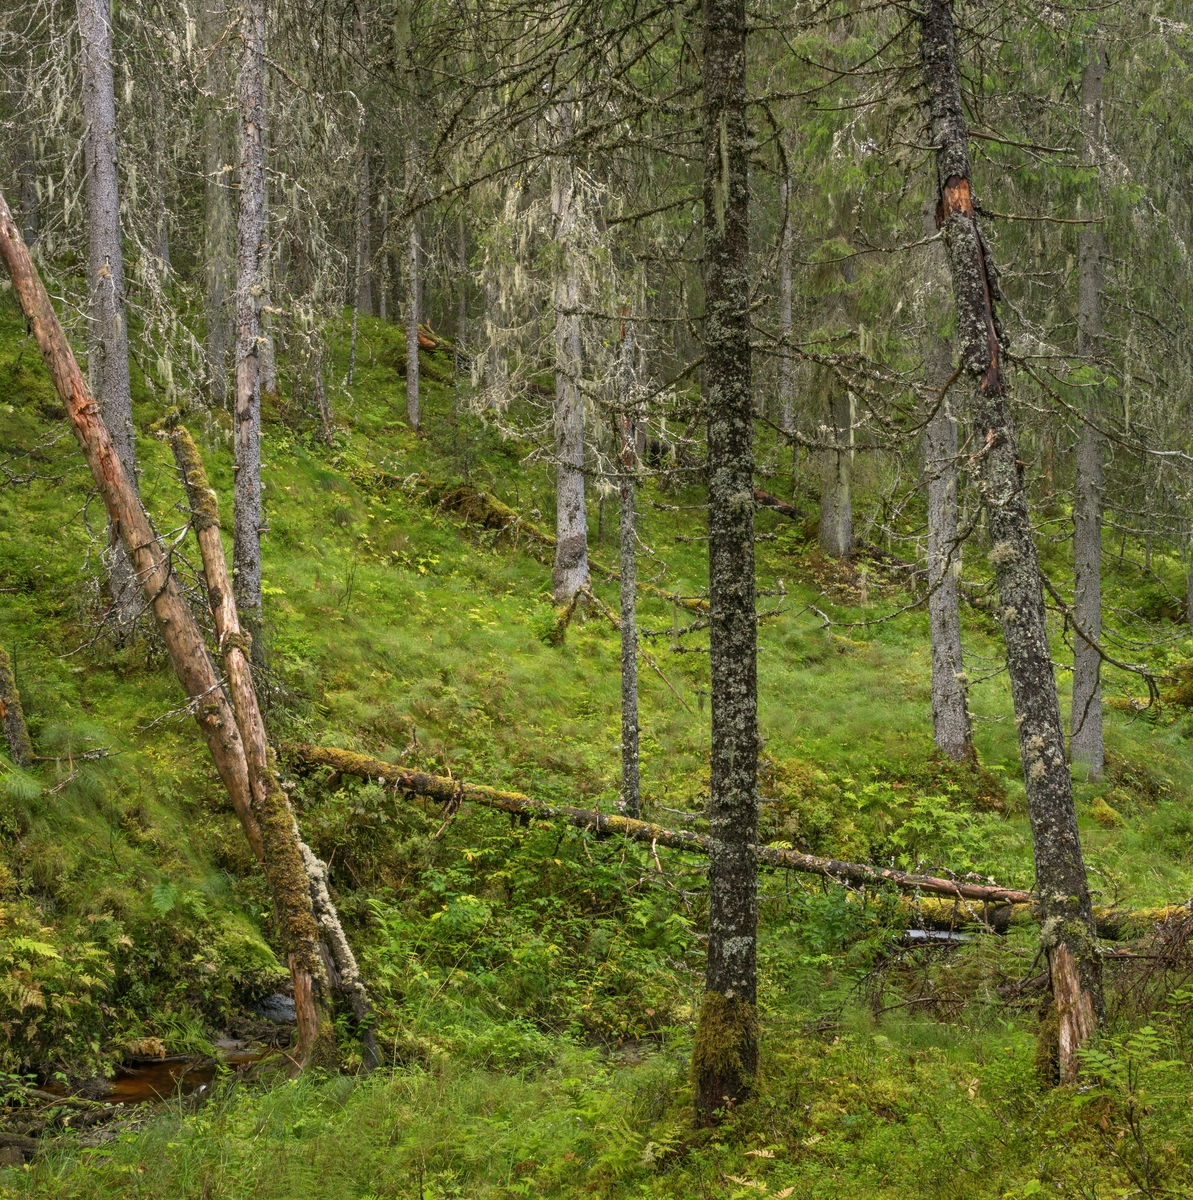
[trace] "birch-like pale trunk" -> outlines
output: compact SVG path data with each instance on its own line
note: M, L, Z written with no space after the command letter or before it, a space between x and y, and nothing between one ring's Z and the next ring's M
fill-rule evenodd
M110 0L79 0L78 10L83 69L84 150L88 228L87 270L89 295L87 328L88 365L91 387L130 485L138 491L135 430L133 424L119 189ZM121 639L133 631L140 607L139 591L132 567L115 531L110 530L109 583Z
M836 558L849 558L853 551L852 500L851 482L854 434L853 427L853 398L851 393L831 378L828 382L828 421L824 431L834 448L822 451L822 483L819 528L819 543L826 554Z
M203 124L204 186L204 267L205 357L212 406L228 408L230 365L233 341L232 295L235 287L235 226L231 196L231 143L229 119L226 108L228 91L228 43L224 37L228 16L225 0L206 0L200 7L204 43L208 48L204 77Z
M1101 633L1101 579L1103 480L1103 439L1095 423L1100 419L1099 389L1091 389L1077 452L1073 511L1074 533L1074 664L1070 729L1070 755L1073 762L1084 767L1092 779L1100 778L1104 767L1103 718L1100 677L1101 659L1096 647ZM1092 366L1102 352L1102 234L1100 224L1082 225L1078 234L1078 355ZM1082 81L1081 113L1086 165L1097 170L1101 132L1103 82L1106 68L1104 48L1095 40L1091 45Z
M934 740L937 749L952 760L966 760L974 755L964 676L958 590L962 551L958 539L958 435L951 395L948 391L925 429L924 464L928 494L927 554L932 672L931 687ZM942 247L936 244L925 247L926 328L923 352L926 384L939 395L952 376L952 341L939 333L949 289L948 268ZM923 215L925 238L935 234L935 198L927 201Z
M554 219L554 279L553 286L555 373L554 429L556 470L556 550L553 571L553 590L556 603L567 604L589 581L584 466L584 406L579 384L582 357L579 309L580 297L580 272L575 251L577 197L572 159L566 152L554 154L551 164L551 206ZM570 140L573 130L571 101L565 100L555 108L558 141L564 145Z
M264 260L266 253L264 133L265 101L265 0L248 0L243 10L240 27L242 52L237 88L240 122L240 179L237 239L236 314L236 350L234 436L235 461L233 582L241 621L253 638L255 662L262 663L261 531L263 523L261 468L260 355L262 340L260 312L262 300Z
M622 755L621 802L625 815L636 818L640 812L639 709L638 703L636 614L635 423L630 408L632 396L634 343L632 323L626 319L628 312L623 308L618 368L619 411L616 416L620 466L619 489L620 513L620 616Z
M754 143L747 119L746 67L747 21L745 0L705 0L702 110L705 351L703 398L707 419L711 720L709 909L706 978L691 1058L697 1117L704 1122L750 1094L758 1064L757 974L757 763L758 749L751 354L749 319L749 156Z
M1087 878L1079 836L1048 633L1039 565L1026 498L1027 490L1002 369L1004 342L994 303L1001 298L989 246L982 237L973 200L972 172L952 16L948 0L929 0L921 16L921 58L928 103L929 143L936 147L937 221L942 233L951 271L962 372L973 429L971 462L987 520L1013 704L1016 717L1034 850L1036 885L1042 922L1041 945L1047 954L1054 1005L1055 1034L1045 1025L1040 1034L1056 1052L1060 1080L1071 1083L1078 1075L1078 1051L1094 1034L1103 1008L1100 961Z

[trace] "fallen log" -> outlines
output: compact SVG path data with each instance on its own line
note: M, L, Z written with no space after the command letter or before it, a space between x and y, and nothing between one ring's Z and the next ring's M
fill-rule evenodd
M754 492L755 501L758 507L771 509L784 516L794 520L801 520L806 518L808 514L768 493L759 488L755 487Z
M708 854L710 837L689 830L677 830L624 816L536 801L523 794L414 771L351 751L291 743L284 748L294 761L311 766L325 765L340 773L375 781L401 791L455 806L467 800L513 814L549 820L562 820L585 829L695 853ZM759 846L754 848L761 864L857 885L892 885L898 888L988 904L1030 904L1031 892L991 885L977 884L818 857L779 847Z

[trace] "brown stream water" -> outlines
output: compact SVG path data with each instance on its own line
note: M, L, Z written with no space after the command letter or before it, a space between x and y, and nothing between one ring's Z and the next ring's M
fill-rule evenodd
M146 1060L133 1064L118 1066L111 1077L87 1086L84 1090L87 1095L108 1105L131 1105L157 1102L207 1091L216 1075L218 1064L210 1058L196 1059L185 1055L158 1060ZM243 1050L227 1050L222 1054L223 1064L234 1069L243 1068L262 1059L266 1053L263 1049ZM43 1086L43 1090L67 1095L67 1089L52 1084Z

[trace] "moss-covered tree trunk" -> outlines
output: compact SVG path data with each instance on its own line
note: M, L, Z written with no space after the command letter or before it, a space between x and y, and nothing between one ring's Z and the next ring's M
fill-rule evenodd
M958 343L972 418L970 460L987 516L1013 702L1017 722L1035 856L1036 884L1042 920L1041 942L1047 953L1057 1020L1057 1051L1061 1079L1073 1079L1077 1070L1076 1050L1093 1035L1102 1006L1101 969L1094 938L1094 923L1076 819L1057 691L1051 660L1039 567L1027 506L1024 469L1019 457L1002 366L1003 340L994 304L999 297L994 269L977 221L952 18L947 0L930 0L922 16L921 55L929 107L929 136L936 149L938 197L936 219L943 236L952 276Z
M1082 764L1093 779L1101 776L1104 764L1103 719L1100 681L1101 659L1097 649L1101 628L1101 601L1100 578L1102 542L1103 438L1095 423L1099 416L1099 388L1091 388L1085 410L1090 422L1083 424L1077 449L1073 512L1074 534L1074 619L1079 630L1074 636L1074 667L1070 729L1070 752L1073 762ZM1092 366L1102 352L1102 232L1099 224L1082 225L1078 237L1079 275L1077 325L1078 356ZM1082 81L1082 119L1085 161L1096 173L1100 144L1103 79L1106 71L1104 49L1094 40Z
M748 1096L758 1061L756 995L757 857L757 702L751 358L749 335L748 157L751 145L746 108L746 9L744 0L706 0L704 12L703 103L703 212L706 364L704 404L707 412L711 702L712 707L708 956L704 991L691 1063L698 1116L707 1122L721 1109Z

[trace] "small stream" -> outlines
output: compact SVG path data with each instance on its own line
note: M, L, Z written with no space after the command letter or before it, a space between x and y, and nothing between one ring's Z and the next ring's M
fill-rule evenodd
M93 1097L108 1105L151 1103L205 1092L216 1076L218 1065L214 1060L179 1056L158 1060L153 1060L118 1066L103 1090L96 1090ZM223 1064L233 1069L247 1066L260 1060L264 1055L264 1050L236 1050L223 1053Z

